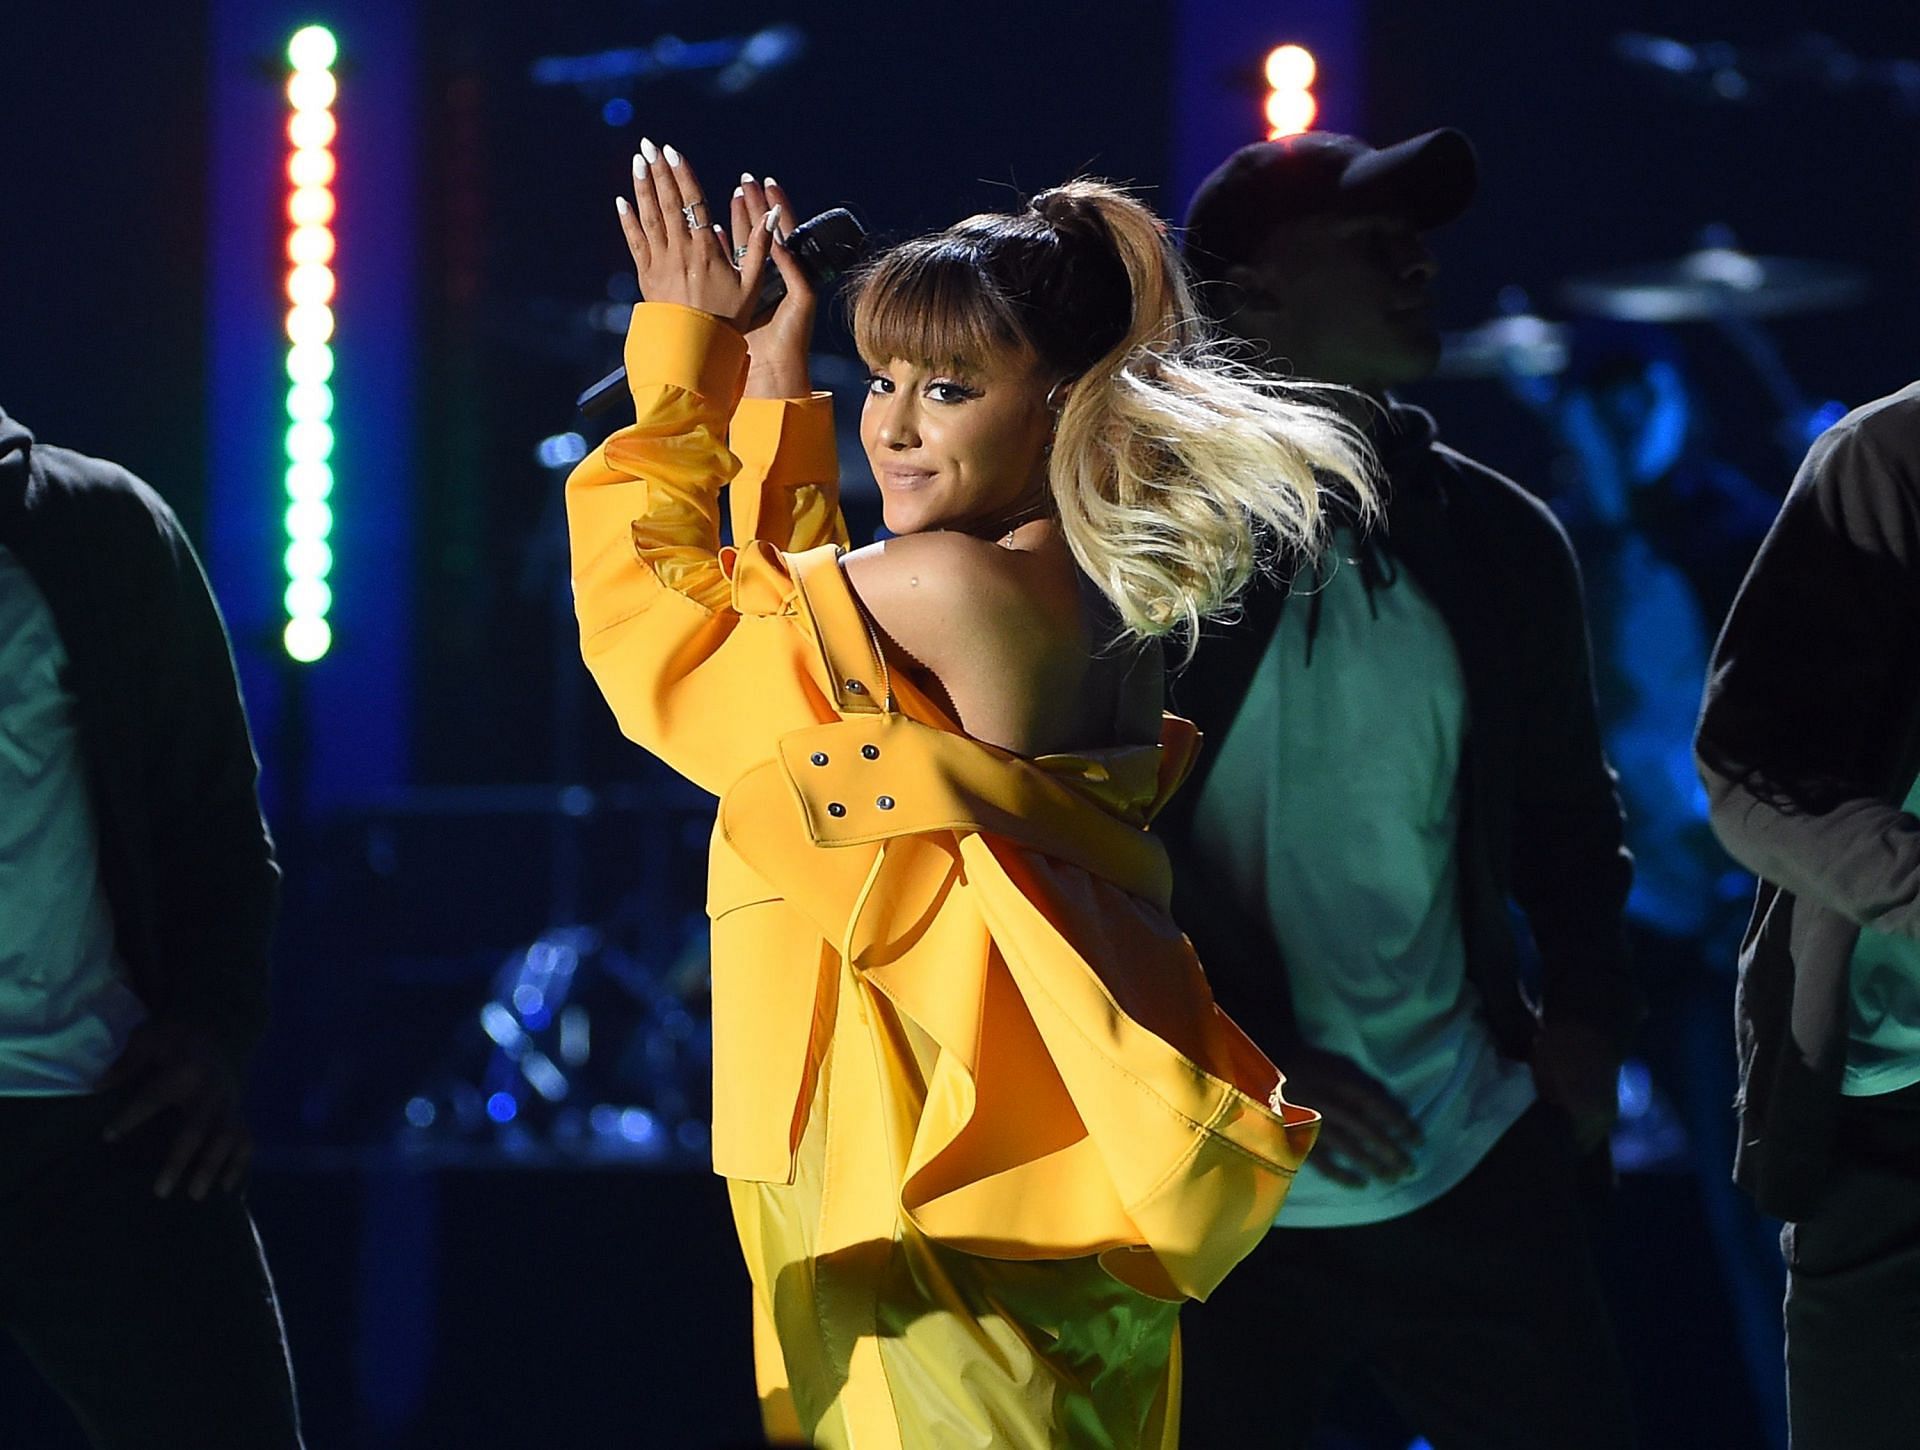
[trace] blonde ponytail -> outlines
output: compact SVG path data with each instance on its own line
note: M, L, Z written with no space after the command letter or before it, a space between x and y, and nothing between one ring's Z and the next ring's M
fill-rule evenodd
M1271 380L1236 362L1208 336L1182 266L1157 218L1141 203L1109 184L1081 179L1036 197L1034 209L1051 220L1060 211L1092 212L1125 268L1132 298L1132 321L1124 337L1075 380L1059 417L1048 478L1062 530L1077 561L1136 635L1195 638L1201 621L1227 612L1258 566L1275 555L1312 555L1326 534L1325 496L1333 480L1363 517L1376 507L1373 460L1363 437L1331 408L1308 400L1315 388L1277 389Z

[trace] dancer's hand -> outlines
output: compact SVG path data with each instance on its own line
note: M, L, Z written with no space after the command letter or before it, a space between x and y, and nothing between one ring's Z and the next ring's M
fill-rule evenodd
M203 1029L157 1016L142 1023L132 1031L126 1048L101 1081L101 1091L128 1089L127 1103L104 1131L109 1143L120 1140L165 1111L175 1117L171 1147L153 1186L156 1195L165 1199L184 1178L191 1198L201 1200L217 1184L228 1193L241 1186L252 1151L252 1141L241 1111L239 1077Z
M783 242L795 214L782 187L770 177L760 180L744 174L732 200L731 219L734 250L737 255L763 227L771 208L778 208L779 222L772 237L771 261L786 283L787 293L768 319L747 333L750 361L746 396L798 399L810 395L808 357L817 307L815 291Z
M1288 1101L1316 1110L1323 1116L1319 1134L1308 1162L1332 1181L1350 1187L1363 1187L1371 1180L1397 1180L1412 1171L1414 1164L1409 1150L1423 1141L1420 1130L1398 1099L1385 1086L1345 1056L1296 1041L1274 1054L1285 1076L1284 1092Z
M678 304L701 310L743 328L750 318L770 248L771 228L765 221L741 240L738 258L731 254L689 161L670 146L657 147L647 139L633 161L634 204L617 201L620 222L635 263L641 294L646 301ZM778 210L766 214L779 226Z
M1577 1146L1583 1153L1592 1151L1608 1138L1618 1113L1619 1056L1598 1032L1575 1021L1546 1021L1533 1041L1531 1063L1537 1091L1543 1100L1563 1110L1571 1121Z

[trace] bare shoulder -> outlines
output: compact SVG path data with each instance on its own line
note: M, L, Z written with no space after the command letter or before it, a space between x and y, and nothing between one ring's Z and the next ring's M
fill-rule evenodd
M1007 551L994 544L958 532L933 531L886 539L848 553L842 562L850 582L870 609L881 609L897 595L910 595L932 589L958 598L970 591L1001 589L1008 582Z
M1008 607L1017 606L1021 582L1011 554L995 544L957 533L935 531L881 541L849 553L842 562L850 585L879 624L899 639L920 621L952 623L955 610L973 618L988 618Z
M842 561L850 585L884 634L916 660L938 673L969 663L984 651L1011 649L1024 653L1051 647L1056 632L1078 630L1072 610L1053 610L1031 557L961 533L934 531L890 539L852 552Z

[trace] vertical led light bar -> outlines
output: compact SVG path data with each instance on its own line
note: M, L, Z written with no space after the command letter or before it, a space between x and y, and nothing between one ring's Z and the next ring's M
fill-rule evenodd
M1312 52L1297 44L1285 44L1270 50L1262 66L1267 89L1263 110L1270 140L1307 131L1312 127L1318 112L1318 102L1313 90L1319 68Z
M286 356L287 390L284 633L286 655L303 664L318 661L331 647L332 498L334 326L334 156L337 41L327 27L309 24L289 40L288 198Z

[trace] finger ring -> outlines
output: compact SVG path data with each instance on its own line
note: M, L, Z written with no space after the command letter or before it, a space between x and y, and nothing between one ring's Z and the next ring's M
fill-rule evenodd
M696 215L697 211L705 207L705 202L698 200L681 208L683 217L689 230L699 230L701 225Z
M734 248L733 253L733 260L737 264L743 260L750 249L745 246L739 246Z

